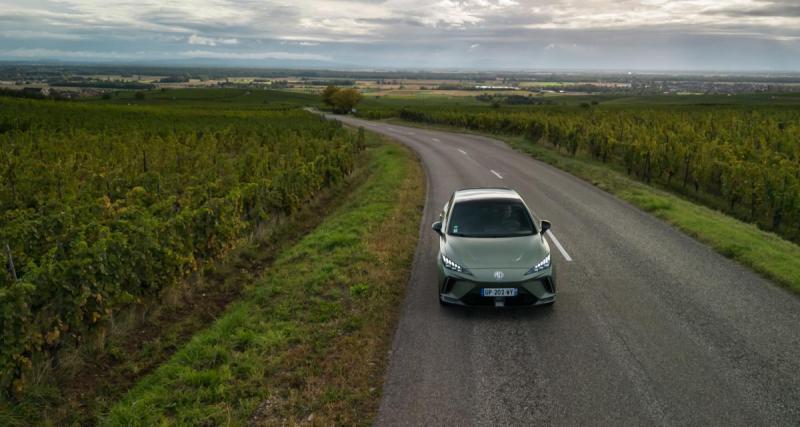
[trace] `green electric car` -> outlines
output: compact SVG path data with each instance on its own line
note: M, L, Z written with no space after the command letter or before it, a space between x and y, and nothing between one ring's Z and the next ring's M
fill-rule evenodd
M437 256L439 300L442 305L541 305L554 303L556 294L556 275L548 244L543 234L551 227L548 221L537 221L517 191L505 188L474 188L455 191L440 214L440 219L431 226L439 236L439 250Z

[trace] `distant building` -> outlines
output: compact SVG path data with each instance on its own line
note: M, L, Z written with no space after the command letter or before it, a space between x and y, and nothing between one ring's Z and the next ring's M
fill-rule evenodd
M482 85L475 86L475 89L484 90L519 90L519 88L518 87L510 86L495 86L483 85Z

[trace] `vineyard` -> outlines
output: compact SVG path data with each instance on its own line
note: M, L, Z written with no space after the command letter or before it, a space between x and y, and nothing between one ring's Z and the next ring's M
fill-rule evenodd
M658 184L795 241L800 243L800 110L797 106L733 105L620 105L544 106L517 108L466 105L462 107L434 106L382 107L373 101L372 108L362 108L358 113L369 118L399 117L408 121L451 126L489 133L524 136L530 141L549 145L561 152L574 156L580 154L621 169L649 184Z
M32 366L52 357L58 349L104 333L118 310L153 298L197 268L200 262L222 254L248 231L292 214L323 188L343 179L354 167L362 141L335 122L326 121L299 109L281 108L220 109L148 105L121 105L0 99L0 246L5 267L0 274L0 385L5 392L18 393L24 389Z

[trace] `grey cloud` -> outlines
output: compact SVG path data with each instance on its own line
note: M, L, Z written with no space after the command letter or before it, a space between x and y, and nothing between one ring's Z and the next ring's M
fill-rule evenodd
M727 8L713 9L705 11L706 14L715 15L723 15L733 17L800 17L800 4L794 3L788 3L770 2L765 5L753 8L739 9Z
M421 27L425 25L417 19L401 18L356 18L355 20L359 22L371 24L388 25L401 25Z
M138 58L159 60L172 57L229 60L256 65L270 65L280 61L310 61L371 67L445 67L499 68L736 69L800 69L800 45L795 41L800 35L800 5L794 0L757 2L751 9L736 10L719 6L710 0L671 0L672 9L657 2L643 3L639 0L551 0L506 2L471 0L202 0L206 7L196 10L178 3L168 7L154 0L123 3L111 0L100 6L95 0L0 0L0 58L39 57L94 59ZM188 50L191 36L200 49Z

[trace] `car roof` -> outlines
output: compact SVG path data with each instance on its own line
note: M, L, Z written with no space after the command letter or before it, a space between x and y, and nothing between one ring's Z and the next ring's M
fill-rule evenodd
M454 202L458 201L473 200L507 198L512 199L521 199L521 196L513 189L502 187L488 187L484 188L468 188L457 190L454 194Z

